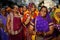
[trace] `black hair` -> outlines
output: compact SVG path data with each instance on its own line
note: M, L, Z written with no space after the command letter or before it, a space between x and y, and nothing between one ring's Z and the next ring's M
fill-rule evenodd
M36 5L33 3L32 5L36 8Z
M5 9L9 8L7 7L11 8L13 7L7 6L6 5Z
M14 6L16 5L13 5L12 8L12 9L16 8ZM16 6L18 6L17 4Z
M28 10L28 6L26 6L24 4L23 9L24 7L24 5Z
M23 6L19 6L19 8L23 8Z

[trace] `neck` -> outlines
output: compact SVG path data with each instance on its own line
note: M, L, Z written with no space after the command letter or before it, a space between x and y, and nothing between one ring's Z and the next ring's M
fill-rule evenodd
M23 11L26 12L28 10Z

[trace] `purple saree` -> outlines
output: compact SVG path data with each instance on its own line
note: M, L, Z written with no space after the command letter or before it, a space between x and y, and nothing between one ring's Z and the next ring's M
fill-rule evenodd
M37 16L35 21L36 25L35 23L35 28L37 32L48 32L49 30L49 23L51 23L53 21L49 18L51 17L47 14L45 18L44 18L39 15ZM51 35L49 36L44 36L43 38L45 39L51 37ZM39 38L41 38L40 36ZM53 34L52 35L53 37ZM38 37L38 36L37 35L37 37ZM36 40L37 40L37 39L36 38Z
M36 31L41 32L48 32L49 30L49 23L52 22L48 14L46 17L47 18L40 17L42 16L37 16L36 19Z

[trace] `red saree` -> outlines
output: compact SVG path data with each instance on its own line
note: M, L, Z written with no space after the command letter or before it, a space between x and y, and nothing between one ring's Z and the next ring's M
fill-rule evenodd
M13 27L12 25L13 30L12 30L14 34L15 35L10 34L9 36L9 40L23 40L22 37L23 39L22 27L21 23L21 19L18 17L13 17ZM17 32L16 33L16 31L17 31Z

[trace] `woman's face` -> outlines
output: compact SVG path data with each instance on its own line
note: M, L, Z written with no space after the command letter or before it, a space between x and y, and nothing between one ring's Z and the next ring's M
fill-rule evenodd
M60 19L60 12L57 12L56 14Z
M19 11L17 10L19 9L15 7L13 10L15 12Z
M24 6L23 9L23 11L26 11L26 6Z
M2 10L2 14L5 15L5 10Z
M46 17L46 10L47 12L46 8L42 8L40 12L40 15L44 17L45 15Z
M35 9L34 5L33 7L32 5L31 11L34 11Z
M55 10L55 8L53 8L52 11L53 13Z
M20 10L18 11L23 12L23 8L22 7L18 9Z
M11 10L11 8L9 7L5 10L8 12L12 11Z

